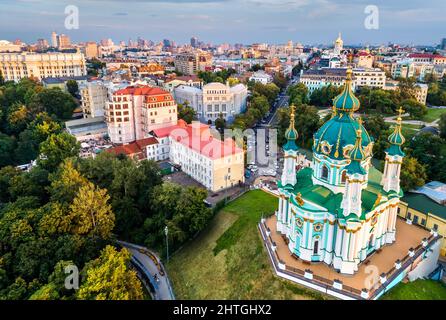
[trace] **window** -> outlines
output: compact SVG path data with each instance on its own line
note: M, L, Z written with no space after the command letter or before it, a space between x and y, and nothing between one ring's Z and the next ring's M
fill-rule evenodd
M436 231L438 230L438 225L436 224L433 225L433 230Z
M411 218L411 213L409 212L408 211L407 216L406 218L410 220Z
M346 172L347 171L343 171L341 175L341 183L344 184L346 183L346 177L347 179Z
M314 243L313 250L313 254L316 255L318 254L319 244L319 240L315 240Z
M424 217L421 221L421 225L423 225L423 227L426 223L426 219L425 221Z
M416 215L414 215L413 223L414 222L416 224L418 224L419 217Z
M328 178L329 172L328 168L324 165L322 167L321 179L326 180L327 182Z

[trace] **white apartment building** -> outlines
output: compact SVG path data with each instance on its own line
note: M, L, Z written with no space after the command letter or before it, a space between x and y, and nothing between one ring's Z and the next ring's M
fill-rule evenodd
M386 75L384 71L378 68L356 68L351 71L353 71L353 75L355 79L355 84L356 88L364 86L383 89L386 83Z
M305 84L311 95L315 90L320 89L326 86L331 85L336 87L340 87L344 85L346 77L346 68L323 68L315 70L309 70L301 73L300 82ZM384 88L386 83L386 77L385 72L378 68L353 68L353 80L352 87L355 91L358 87L367 86L377 88Z
M246 110L246 102L248 94L247 88L242 84L238 84L232 87L230 87L228 83L224 84L215 82L204 85L202 89L184 85L177 86L174 90L174 95L177 102L182 103L188 102L190 106L194 108L200 121L205 122L213 122L222 114L224 119L228 122L233 122L234 116Z
M416 85L417 90L415 92L417 101L422 104L426 105L427 98L428 92L428 84L418 83Z
M256 71L258 72L254 72L249 79L249 81L260 82L258 83L266 84L270 83L273 81L273 77L263 71Z
M104 83L100 81L92 81L94 82L89 82L84 86L80 88L81 100L81 105L83 112L85 118L89 118L100 117L104 116L104 112L108 99L108 90Z
M24 52L20 53L0 53L0 69L6 81L13 81L17 82L21 79L26 77L33 78L40 80L47 78L74 77L87 75L84 55L81 53L37 53Z
M320 68L322 69L303 71L302 69L299 82L304 84L308 89L310 95L316 90L317 90L330 85L337 87L343 87L345 82L346 76L346 68ZM353 81L353 89L355 89L355 84Z
M391 74L392 78L396 79L401 78L409 78L414 76L415 74L415 66L412 60L408 59L406 60L402 60L395 62L392 63L391 68Z
M173 125L177 123L177 106L171 94L168 92L159 88L144 86L133 86L114 92L107 103L105 113L109 135L112 142L123 144L149 137L149 132L156 129Z

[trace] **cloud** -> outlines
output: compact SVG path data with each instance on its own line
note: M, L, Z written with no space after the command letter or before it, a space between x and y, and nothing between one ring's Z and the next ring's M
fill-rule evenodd
M116 16L128 16L128 13L126 12L117 12L112 15Z

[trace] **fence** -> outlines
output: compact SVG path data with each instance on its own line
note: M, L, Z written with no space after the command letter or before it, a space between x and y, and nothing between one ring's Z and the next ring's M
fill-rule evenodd
M318 286L324 289L326 294L329 291L333 291L354 299L361 300L365 299L362 294L362 290L342 284L342 289L335 288L335 281L313 274L309 277L306 276L307 272L298 268L286 265L280 258L275 250L276 244L271 237L271 231L266 225L264 221L259 222L259 228L265 243L265 245L270 254L272 262L276 270L310 284ZM431 234L423 247L422 243L412 250L412 254L408 254L400 261L401 265L399 268L393 267L384 275L386 280L384 283L378 282L374 287L369 290L369 299L373 299L379 296L393 280L409 267L442 236ZM279 264L285 267L284 268L280 268Z

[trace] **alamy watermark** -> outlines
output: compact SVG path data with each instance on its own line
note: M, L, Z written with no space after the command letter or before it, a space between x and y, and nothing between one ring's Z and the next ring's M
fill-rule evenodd
M66 14L64 25L67 30L71 30L75 29L75 30L79 29L79 9L77 6L73 5L69 5L65 7L65 16Z
M367 15L364 21L364 27L368 30L378 30L379 28L379 10L378 6L374 5L369 5L365 7L364 12Z

